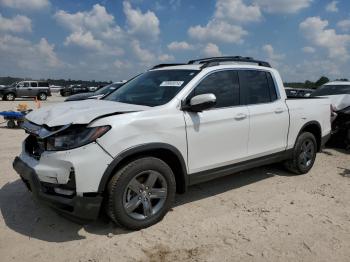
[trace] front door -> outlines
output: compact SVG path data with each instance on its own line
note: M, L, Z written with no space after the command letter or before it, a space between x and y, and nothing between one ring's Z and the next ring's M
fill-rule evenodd
M213 93L216 97L216 106L212 109L197 113L193 112L184 112L185 117L188 147L188 165L190 174L229 165L242 160L247 156L247 148L249 129L249 115L247 107L240 105L239 85L237 71L229 70L225 70L212 73L204 78L191 93L190 97L186 101L195 95Z

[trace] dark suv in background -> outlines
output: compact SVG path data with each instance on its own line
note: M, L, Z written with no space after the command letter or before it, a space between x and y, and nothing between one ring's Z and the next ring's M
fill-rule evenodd
M81 93L85 93L90 92L89 88L85 85L80 84L77 84L73 85L67 86L61 89L60 92L61 96L65 97L76 94Z

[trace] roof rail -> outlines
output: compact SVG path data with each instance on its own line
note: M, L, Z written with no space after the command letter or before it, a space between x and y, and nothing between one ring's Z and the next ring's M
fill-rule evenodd
M151 70L154 69L165 67L172 66L187 65L183 63L170 63L168 64L159 64L152 67Z
M267 67L271 67L271 65L267 62L259 60L256 60L251 57L233 56L223 56L221 57L212 57L200 59L192 60L189 61L188 64L194 64L196 63L203 64L201 68L201 69L212 66L219 65L221 61L222 62L240 62L255 63L261 66Z

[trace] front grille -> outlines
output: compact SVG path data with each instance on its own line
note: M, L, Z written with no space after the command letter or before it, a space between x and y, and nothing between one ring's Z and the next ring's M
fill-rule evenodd
M29 155L38 160L40 159L41 155L45 150L45 145L46 141L37 137L33 135L29 135L25 141L25 150Z

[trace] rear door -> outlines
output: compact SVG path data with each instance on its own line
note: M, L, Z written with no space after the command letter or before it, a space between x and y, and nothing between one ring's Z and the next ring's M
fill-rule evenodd
M241 106L240 101L238 75L236 71L230 70L224 70L211 73L202 80L195 88L187 99L188 100L195 95L213 93L216 97L216 107L202 112L184 112L186 126L188 146L188 159L189 173L194 173L215 168L229 165L239 161L245 158L247 154L247 148L249 128L248 110L246 106Z
M285 150L287 145L287 140L289 125L289 113L285 102L279 97L275 82L270 72L257 70L241 70L239 73L239 78L241 89L243 93L243 98L244 102L247 106L249 113L249 122L250 126L249 131L248 154L249 158L253 158L280 152Z
M28 90L28 94L26 95L31 96L37 96L39 88L38 90L38 83L36 82L30 82L30 88Z

